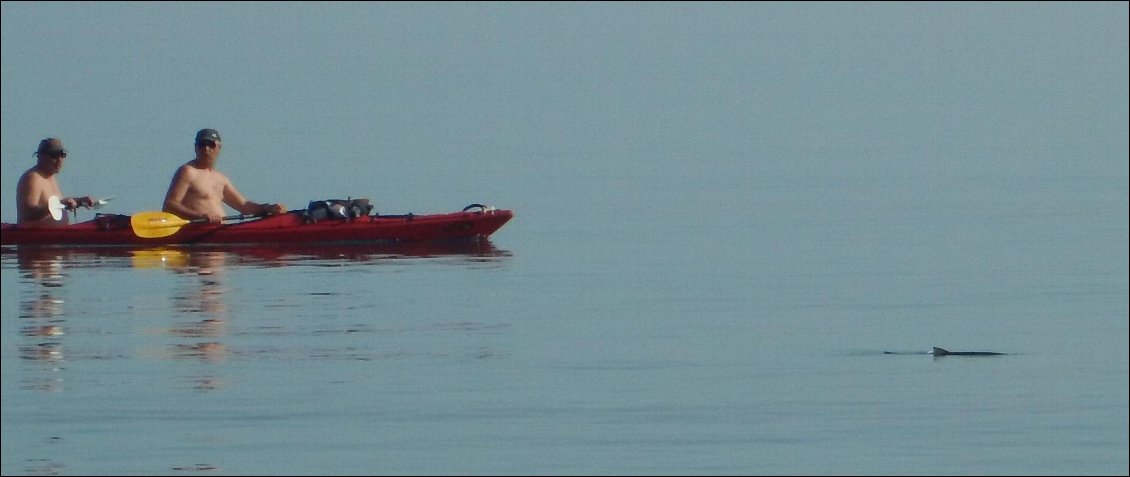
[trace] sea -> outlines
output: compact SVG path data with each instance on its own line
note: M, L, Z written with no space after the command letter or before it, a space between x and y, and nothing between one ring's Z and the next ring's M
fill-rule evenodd
M100 249L7 249L2 256L3 474L8 475L123 474L640 474L950 474L1124 474L1127 469L1127 177L1088 174L948 173L947 181L846 174L840 179L754 174L755 166L736 157L724 166L637 177L615 167L559 186L581 190L565 199L495 204L515 211L514 219L488 239L475 242L354 246ZM953 351L994 351L1001 357L932 356L934 345ZM637 188L671 191L670 200L633 201ZM821 158L791 156L776 160L800 164ZM687 182L710 186L703 190L679 188Z
M0 256L0 474L25 475L1128 475L1129 304L1126 4L1109 3L556 3L247 5L4 3L4 222L14 220L13 187L38 139L59 133L71 151L59 181L68 195L117 195L100 213L157 211L173 170L191 158L195 130L216 127L225 139L218 165L249 199L300 209L316 199L368 197L381 214L454 212L473 202L513 211L512 221L480 241L286 247L5 248ZM934 356L932 348L1002 353L990 356Z

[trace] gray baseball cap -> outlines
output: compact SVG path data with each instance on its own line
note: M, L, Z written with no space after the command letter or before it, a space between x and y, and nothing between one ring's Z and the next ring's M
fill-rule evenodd
M212 129L200 129L196 134L195 141L198 142L207 140L208 141L223 142L219 134L216 130Z
M47 138L42 140L39 144L37 152L39 154L52 154L61 152L66 153L67 151L60 140L55 138Z

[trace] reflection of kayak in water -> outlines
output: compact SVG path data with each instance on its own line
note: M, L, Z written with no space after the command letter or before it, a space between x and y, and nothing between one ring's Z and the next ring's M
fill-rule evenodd
M297 244L171 246L142 249L99 248L87 247L83 250L105 257L108 250L121 250L127 254L133 268L191 268L203 270L228 265L281 266L308 261L343 261L360 262L364 261L405 258L460 257L475 261L482 261L494 258L511 256L509 251L497 249L489 239L453 240L357 243Z
M512 256L509 251L497 248L489 239L472 239L417 241L296 244L257 244L166 246L147 247L141 246L126 247L88 246L56 246L40 247L30 246L6 247L2 249L5 257L16 256L19 268L33 273L45 280L58 275L63 267L118 267L181 270L206 273L219 267L244 265L269 267L332 262L360 262L391 259L442 258L449 257L460 261L477 262L488 262Z
M462 211L442 214L368 215L355 218L310 220L302 209L277 215L219 224L200 223L181 219L171 214L156 212L139 213L133 217L121 215L100 215L90 221L55 227L25 227L13 224L2 224L2 245L37 245L144 246L169 245L235 244L273 244L352 243L419 241L486 238L500 228L514 216L511 211L479 206L477 211L470 206Z

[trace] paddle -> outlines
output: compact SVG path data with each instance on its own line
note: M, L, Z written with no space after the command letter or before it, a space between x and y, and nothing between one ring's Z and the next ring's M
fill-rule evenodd
M106 198L97 200L93 202L91 208L96 210L99 209L111 200L117 197L116 196L112 196Z
M54 220L58 221L62 219L63 215L63 212L67 207L63 204L58 196L53 195L49 197L48 203L48 207L50 214Z
M155 211L137 213L131 216L131 225L134 232L140 238L158 238L165 237L175 234L182 226L194 223L205 223L208 219L197 219L191 220L183 219L171 213ZM223 221L257 217L257 215L241 215L224 216Z
M66 205L62 203L60 197L53 195L49 197L48 209L53 219L57 221L62 219L63 211L66 210ZM91 209L97 210L116 197L116 195L102 199L94 200L90 206Z

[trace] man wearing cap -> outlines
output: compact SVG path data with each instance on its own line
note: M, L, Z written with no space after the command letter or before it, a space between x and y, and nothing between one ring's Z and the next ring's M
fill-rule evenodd
M50 206L50 200L52 196L59 198L62 194L56 178L68 154L61 141L55 138L46 138L41 141L37 150L34 154L37 158L37 163L20 177L17 186L17 223L23 225L62 225L67 223L67 214L62 214L61 220L54 220ZM64 198L59 200L66 210L74 210L80 206L90 208L94 202L90 196Z
M224 212L223 205L226 204L244 215L264 215L285 213L286 209L282 204L257 203L249 201L240 193L226 176L215 169L215 164L222 148L222 139L215 129L203 129L197 132L195 140L195 158L176 170L164 200L163 210L189 220L205 219L211 223L221 223Z

